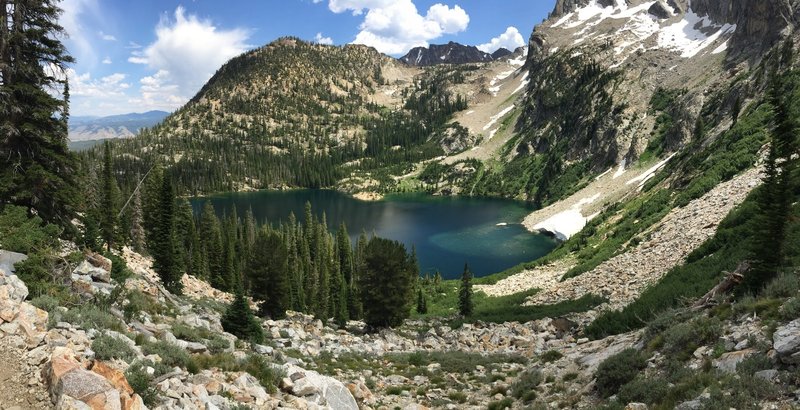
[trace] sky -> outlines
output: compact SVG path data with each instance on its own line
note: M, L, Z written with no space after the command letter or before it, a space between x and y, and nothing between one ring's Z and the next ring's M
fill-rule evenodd
M62 0L60 22L68 34L63 40L76 62L68 67L71 96L71 114L81 116L102 116L154 110L174 111L194 96L219 67L231 58L283 36L295 36L308 41L336 45L352 43L366 44L394 57L402 56L413 47L454 41L492 52L501 47L512 49L526 44L534 25L540 23L553 8L555 0L211 0Z

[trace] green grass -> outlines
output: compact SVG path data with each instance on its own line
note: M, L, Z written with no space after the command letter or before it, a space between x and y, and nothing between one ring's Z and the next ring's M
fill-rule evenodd
M606 300L596 295L587 295L580 298L551 305L521 306L527 299L536 293L537 289L533 289L511 295L498 297L491 297L481 292L473 293L474 309L473 315L467 318L459 318L451 320L451 326L458 327L462 323L478 321L496 323L513 322L526 322L543 318L562 316L569 313L588 311ZM457 314L459 280L449 280L442 282L438 293L431 289L427 290L428 304L428 313L423 316L413 311L412 316L416 318L451 317ZM489 278L481 278L474 280L475 284L491 283L496 281L496 275ZM502 273L501 275L511 275L524 269L524 265L520 265Z

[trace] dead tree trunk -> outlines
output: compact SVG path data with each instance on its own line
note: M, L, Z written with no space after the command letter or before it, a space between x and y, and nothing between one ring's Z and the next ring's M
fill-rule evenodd
M739 284L743 281L745 273L750 269L751 265L749 261L741 261L734 272L726 272L726 277L693 305L693 309L701 309L713 305L716 297L720 295L728 294Z

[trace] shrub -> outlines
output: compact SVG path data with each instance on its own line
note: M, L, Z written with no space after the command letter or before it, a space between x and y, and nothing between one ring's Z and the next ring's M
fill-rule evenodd
M530 392L534 391L541 383L543 379L541 371L537 369L525 371L511 387L511 395L518 399L522 399L529 395Z
M188 369L192 360L189 354L183 349L165 341L157 341L157 342L145 344L143 347L143 351L146 355L157 354L162 359L162 363L170 367L179 367ZM194 366L197 364L191 364Z
M15 252L30 254L49 248L54 248L57 244L57 239L62 230L57 225L45 224L39 216L29 217L27 211L24 207L7 205L0 211L0 248Z
M686 360L699 346L715 342L719 338L722 333L722 324L718 319L714 318L699 317L689 322L679 323L673 326L664 333L664 351L667 353L680 360Z
M84 329L92 329L101 330L105 329L123 332L126 328L120 320L106 311L94 305L88 304L70 309L55 320L68 322L74 325L78 325Z
M563 357L563 355L559 352L555 350L548 350L540 356L542 362L547 363L555 361Z
M278 383L284 375L281 371L271 366L269 362L263 357L259 355L249 355L244 361L241 366L242 370L248 373L257 379L267 392L272 393L276 393Z
M666 380L655 378L647 379L639 377L621 387L617 395L619 403L627 403L638 402L648 404L653 404L658 402L664 398L669 391L668 383Z
M763 296L770 298L786 298L796 296L800 288L800 278L797 274L784 272L767 284L762 293Z
M133 276L133 272L128 268L127 264L124 259L117 255L110 253L105 253L104 256L111 260L112 264L112 269L110 273L111 277L117 282L123 285L127 279Z
M745 359L735 367L738 374L752 376L757 372L763 370L767 370L773 368L773 363L764 353L757 353Z
M58 306L60 306L60 300L50 295L43 295L34 298L29 302L38 308L51 313L55 311Z
M505 399L498 401L490 402L487 408L489 410L501 410L508 409L512 408L513 402L514 401L510 398L505 398Z
M597 390L602 397L608 397L616 393L620 387L634 379L646 365L646 359L642 353L634 349L629 348L615 355L610 357L601 363L595 373Z
M800 297L795 297L786 301L780 310L781 319L790 320L800 317Z
M153 407L157 403L158 393L156 389L151 384L152 378L145 370L145 365L140 362L135 362L126 370L125 375L128 382L133 391L141 397L145 405L149 407Z
M448 394L448 398L452 401L459 403L466 403L467 399L467 395L465 393L461 392L452 392Z
M124 341L118 338L104 334L103 334L96 337L92 343L91 347L98 359L103 360L120 359L129 362L136 358L136 355L132 348Z

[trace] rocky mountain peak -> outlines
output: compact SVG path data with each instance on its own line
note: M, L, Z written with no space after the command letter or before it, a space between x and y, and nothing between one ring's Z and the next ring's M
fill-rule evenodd
M459 64L485 62L489 62L495 60L492 54L487 53L480 50L474 46L467 46L452 41L448 43L439 45L433 44L428 47L416 47L411 50L404 56L400 58L400 61L413 66L429 66L441 64ZM511 53L503 54L503 51L498 50L500 56L496 58L501 58Z

